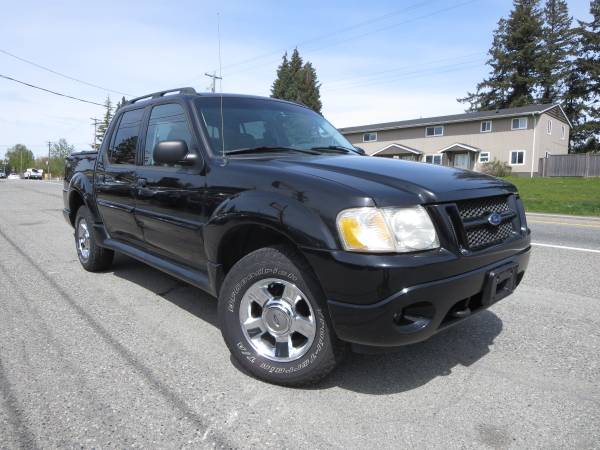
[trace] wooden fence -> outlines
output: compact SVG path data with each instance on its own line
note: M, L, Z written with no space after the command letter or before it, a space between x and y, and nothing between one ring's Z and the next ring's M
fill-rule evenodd
M542 176L547 177L564 176L591 177L600 176L600 154L585 153L585 154L549 155L539 160L538 173Z

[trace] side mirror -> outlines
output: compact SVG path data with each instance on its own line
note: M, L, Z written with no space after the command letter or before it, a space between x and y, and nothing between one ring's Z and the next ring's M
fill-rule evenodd
M156 144L153 151L153 158L156 163L162 164L175 165L173 164L188 165L193 164L196 155L189 154L188 148L186 142L182 140L174 140L172 141L163 141Z

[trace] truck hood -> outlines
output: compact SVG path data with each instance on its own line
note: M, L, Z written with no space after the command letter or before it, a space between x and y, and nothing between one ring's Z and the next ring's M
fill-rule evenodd
M312 158L282 158L271 161L282 166L281 169L324 179L339 183L360 191L371 198L380 206L401 206L405 204L420 204L446 202L470 198L497 195L516 192L514 185L503 180L480 173L429 164L377 157L342 156L323 156Z

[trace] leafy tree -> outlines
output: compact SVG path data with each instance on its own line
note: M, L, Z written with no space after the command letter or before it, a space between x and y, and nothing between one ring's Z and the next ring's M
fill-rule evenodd
M570 68L569 58L573 50L573 31L571 27L572 20L568 12L566 0L547 0L543 12L544 25L542 29L543 33L542 50L544 56L538 60L539 81L541 92L541 96L539 100L542 103L552 103L560 100L562 90Z
M74 146L69 144L66 139L62 138L58 140L60 141L53 143L50 150L50 164L49 168L52 176L58 176L62 177L64 173L65 158L69 156L75 149Z
M534 101L536 88L539 78L538 69L541 65L540 61L543 56L541 50L542 20L538 4L540 0L513 0L513 8L507 20L503 18L498 22L498 26L494 33L493 45L489 51L490 58L487 62L491 68L490 76L478 84L474 93L470 93L458 101L470 104L469 110L480 110L522 106Z
M26 169L34 166L35 159L32 151L28 149L25 145L21 144L17 144L7 150L5 156L6 160L8 160L8 164L13 171L17 171L22 174Z
M102 120L99 124L97 128L96 134L97 148L99 148L103 140L105 134L109 126L111 120L113 116L113 108L110 96L107 96L104 105L106 109Z
M272 86L271 93L271 97L293 101L301 103L320 113L322 106L320 99L320 84L318 81L316 71L310 62L304 63L297 49L294 49L291 57L288 61L287 52L283 55L282 62L277 71L277 76Z

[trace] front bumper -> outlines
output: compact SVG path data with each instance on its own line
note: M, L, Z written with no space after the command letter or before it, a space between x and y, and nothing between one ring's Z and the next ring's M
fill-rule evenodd
M487 286L488 274L498 268L513 267L516 275L515 279L516 285L520 282L528 265L530 249L528 236L511 244L487 253L465 257L458 256L442 251L432 254L392 256L329 254L305 252L323 286L327 298L330 315L337 335L341 340L370 347L395 347L425 340L439 331L489 307L489 299L484 291ZM341 262L347 256L352 262Z

